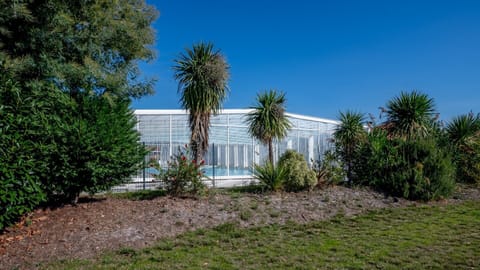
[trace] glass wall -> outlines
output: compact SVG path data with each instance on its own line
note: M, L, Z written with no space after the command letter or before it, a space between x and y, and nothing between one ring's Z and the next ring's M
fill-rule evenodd
M268 157L268 148L249 136L245 116L250 110L223 110L221 114L212 117L209 139L210 145L205 157L205 163L204 170L208 176L222 177L243 176L253 175L251 171L255 163L263 163ZM189 142L190 131L188 124L188 114L182 110L135 110L138 121L137 128L141 135L141 139L150 151L146 160L158 162L161 166L166 167L170 157L182 147ZM279 156L288 149L293 149L303 154L308 162L319 159L322 154L332 146L330 140L337 123L337 121L286 113L293 126L284 140L274 142L274 159L278 160Z

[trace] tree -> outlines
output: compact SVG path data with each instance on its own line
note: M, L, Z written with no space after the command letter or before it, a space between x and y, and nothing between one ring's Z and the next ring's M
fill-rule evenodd
M249 127L248 128L249 134L268 146L269 154L269 162L273 163L273 140L275 139L279 140L285 137L291 127L291 123L290 122L285 114L285 104L286 102L285 93L274 90L270 90L257 94L257 103L250 109L254 109L246 115L246 121Z
M365 141L367 137L367 133L363 125L364 118L363 114L350 111L344 113L340 111L340 125L338 125L333 135L335 142L336 150L346 167L348 181L351 184L354 178L353 171L353 165L356 158L357 158L356 153L360 146Z
M409 92L411 93L402 92L399 96L394 98L388 102L386 111L387 115L387 120L384 125L390 135L393 136L405 138L426 137L431 133L434 120L435 108L434 101L425 94L420 93L416 91Z
M0 62L12 80L18 84L20 98L30 99L40 117L26 116L25 121L34 121L38 124L23 140L38 142L39 148L31 154L34 160L40 161L31 172L40 178L42 188L47 194L60 196L63 201L74 201L81 191L93 192L107 189L113 185L125 180L126 175L132 173L143 159L137 133L133 131L134 117L128 108L131 98L138 98L152 92L152 80L139 79L138 60L150 60L154 55L149 45L153 43L154 35L151 25L157 13L153 7L146 5L144 0L88 1L40 0L36 1L18 0L0 1Z
M217 114L221 108L222 104L226 97L228 92L229 67L223 55L218 50L214 50L213 43L199 43L192 46L192 49L187 48L175 61L174 70L175 74L175 78L178 82L178 91L180 94L180 101L183 108L189 111L189 122L191 133L190 141L192 152L195 162L199 162L204 155L208 148L209 131L211 114Z

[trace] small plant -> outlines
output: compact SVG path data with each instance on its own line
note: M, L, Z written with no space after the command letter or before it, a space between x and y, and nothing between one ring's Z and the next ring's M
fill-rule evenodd
M282 185L284 181L286 174L285 169L281 166L274 166L271 162L267 161L263 166L259 165L255 165L254 177L258 179L263 187L267 190L272 191L278 191L282 189Z
M320 188L331 185L336 185L342 183L345 179L346 176L341 161L336 157L334 152L328 151L324 153L323 159L312 161L313 165L312 168L315 172L317 176L317 182L318 180L317 186L322 187Z
M299 153L295 151L291 150L287 150L280 158L277 166L283 168L285 171L284 189L288 191L299 191L307 189L312 189L317 183L317 178L315 172L309 168L307 163L304 157Z
M206 177L200 167L204 164L203 160L198 163L193 159L189 158L191 156L189 148L186 145L183 149L179 149L179 151L168 164L168 168L166 170L162 170L158 167L160 173L154 176L164 182L164 187L167 193L173 196L190 195L200 195L204 193L206 189L206 185L202 182L202 178ZM157 166L156 164L152 166Z

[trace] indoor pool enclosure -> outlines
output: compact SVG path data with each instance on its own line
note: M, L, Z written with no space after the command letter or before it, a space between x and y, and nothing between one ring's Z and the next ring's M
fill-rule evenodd
M268 157L268 147L249 135L246 120L246 115L252 109L224 109L218 114L211 117L209 140L209 148L204 158L205 164L202 168L207 176L205 180L208 185L223 187L249 184L253 179L253 171L254 164L262 164ZM169 160L184 146L189 143L190 133L188 122L188 112L184 110L136 110L137 126L142 142L150 152L145 158L146 162L156 161L161 166L166 168ZM273 143L274 162L288 149L293 149L304 155L307 162L321 158L324 152L332 147L331 139L338 122L333 120L288 113L286 113L292 125L286 137ZM148 168L133 176L132 183L114 189L142 189L156 187L158 183L153 177L155 170Z

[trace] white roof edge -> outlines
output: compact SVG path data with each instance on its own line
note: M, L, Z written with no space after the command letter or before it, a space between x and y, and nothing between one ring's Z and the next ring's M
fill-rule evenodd
M138 109L133 111L135 115L160 115L169 114L180 115L184 115L188 113L186 110L180 109ZM287 112L286 115L295 118L305 120L335 124L339 124L341 122L334 120L316 117L308 116L297 114ZM244 114L252 111L254 109L222 109L219 114Z

